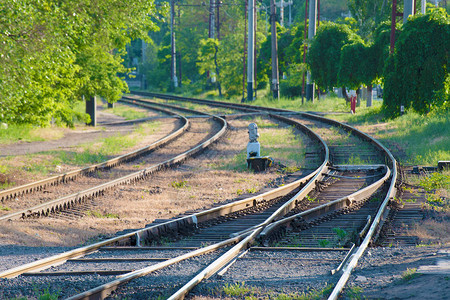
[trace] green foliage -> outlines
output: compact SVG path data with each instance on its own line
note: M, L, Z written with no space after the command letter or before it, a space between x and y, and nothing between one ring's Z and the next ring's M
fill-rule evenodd
M425 15L419 15L409 18L398 38L394 55L390 57L386 67L385 73L384 96L385 94L384 109L388 115L394 117L400 115L400 106L402 105L406 108L410 107L421 114L425 114L436 108L446 110L450 109L450 76L448 72L450 41L450 16L442 9L436 9Z
M224 293L229 296L243 296L253 290L251 289L253 288L246 286L245 287L245 282L239 283L240 282L235 282L237 283L231 284L226 283L223 288L222 287Z
M407 268L407 270L402 273L402 279L405 281L409 281L418 276L417 269L415 268Z
M345 239L348 235L348 232L343 229L339 228L332 228L333 232L335 232L340 240L341 240Z
M436 172L431 174L420 180L420 186L422 186L425 190L429 192L436 189L447 188L445 189L450 189L450 175L448 174Z
M125 72L121 57L126 45L131 39L147 35L147 31L156 29L151 19L153 12L153 2L139 0L130 5L126 2L117 0L102 0L93 2L89 0L80 0L75 7L72 0L57 1L53 0L18 0L16 1L4 1L0 18L0 93L0 121L10 124L32 124L47 127L52 119L57 123L72 125L75 119L87 120L84 114L77 113L74 109L75 103L82 100L82 96L88 97L99 95L111 102L116 101L127 88L125 83L117 76L117 72Z
M356 26L358 29L358 34L365 38L369 37L373 32L376 27L383 21L389 20L391 12L391 5L387 5L386 1L382 0L348 0L348 6L351 13L357 22Z
M120 216L117 214L108 213L104 213L104 214L98 211L92 210L90 210L86 212L87 217L88 216L91 216L97 218L106 219L104 218L115 219L120 219Z
M186 187L188 187L187 182L188 181L174 181L169 185L176 189L188 188Z
M116 115L124 117L127 120L132 120L139 119L147 117L147 112L137 111L131 108L129 108L125 106L117 106L112 109L108 109L104 112L110 112Z
M312 77L321 89L331 89L338 84L338 76L340 64L341 50L344 45L362 41L347 25L328 22L323 22L320 26L307 54L307 61L310 67Z
M322 240L318 240L318 243L320 247L324 248L328 247L328 246L330 243L330 241L326 239L320 239Z
M7 206L4 206L0 205L0 210L3 211L11 211L11 208Z
M333 285L327 285L326 287L321 290L315 289L313 289L307 292L299 293L284 294L284 293L280 294L273 298L273 299L280 300L317 300L324 299L329 295L330 295L333 289Z
M373 59L371 56L371 48L367 47L360 41L354 43L345 45L342 47L340 59L338 78L338 86L345 86L352 89L358 89L363 83L367 84L371 84L376 75Z
M361 287L353 286L349 287L344 290L346 291L345 294L348 298L349 299L363 299L361 293L362 295L363 290Z

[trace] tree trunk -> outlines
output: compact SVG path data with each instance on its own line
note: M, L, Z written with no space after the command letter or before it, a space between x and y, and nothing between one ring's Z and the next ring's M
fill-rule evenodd
M360 107L361 99L361 88L358 88L356 91L357 100L356 105L356 107Z
M346 88L344 87L342 87L342 94L346 102L349 102L350 100L346 91Z
M372 93L373 88L372 84L369 84L367 87L367 100L366 105L367 107L371 107L372 105L373 98Z
M220 77L219 69L217 61L217 56L218 48L219 47L215 46L215 50L214 59L216 69L217 79L217 83L219 95L219 97L222 97L221 84L219 79Z

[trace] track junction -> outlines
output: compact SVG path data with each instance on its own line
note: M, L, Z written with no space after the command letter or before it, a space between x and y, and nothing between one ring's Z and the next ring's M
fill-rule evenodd
M104 298L111 294L126 297L181 299L203 281L215 275L223 279L229 269L243 261L286 260L302 263L303 270L309 276L293 279L304 284L311 275L321 279L315 286L322 287L331 284L334 288L329 299L336 299L343 289L352 271L370 243L376 242L389 212L389 204L396 196L397 166L395 159L385 147L369 136L347 125L312 114L203 100L144 93L123 97L122 102L163 111L179 119L179 128L166 137L143 149L99 165L3 192L2 201L11 201L14 197L38 193L47 186L62 185L94 172L114 170L132 160L150 157L142 170L125 174L118 172L114 179L78 192L6 215L2 219L38 217L61 217L81 216L97 197L101 197L105 190L151 177L154 173L179 164L216 142L225 134L228 119L262 116L293 127L300 132L312 151L305 153L311 163L304 170L288 175L278 187L258 194L207 209L202 209L168 220L157 220L143 228L41 260L1 272L0 277L8 278L29 276L72 281L74 276L104 275L87 285L86 292L63 294L71 299ZM158 161L152 158L158 150L170 146L172 140L195 131L190 123L195 120L214 122L208 134L197 139L196 143L180 154ZM364 164L349 164L355 152L363 156ZM242 281L251 282L253 276L242 273ZM185 107L193 103L197 106L195 111ZM143 280L147 288L139 291ZM317 269L317 264L328 266ZM163 101L148 100L157 97Z

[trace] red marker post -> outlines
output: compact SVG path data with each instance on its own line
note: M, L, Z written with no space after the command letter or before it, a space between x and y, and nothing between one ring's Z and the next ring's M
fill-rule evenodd
M350 103L351 101L351 110L352 114L354 114L356 109L356 96L351 96Z

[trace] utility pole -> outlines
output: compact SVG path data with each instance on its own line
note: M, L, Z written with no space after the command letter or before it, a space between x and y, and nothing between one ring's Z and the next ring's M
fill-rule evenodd
M415 1L416 0L404 0L404 7L403 20L403 24L406 24L407 22L407 20L410 15L414 15Z
M210 0L209 15L209 38L210 38L214 39L215 35L215 0Z
M223 2L219 0L217 3L216 7L217 15L217 39L220 40L220 6L222 3Z
M244 17L244 33L243 37L244 37L243 56L243 77L242 82L243 86L242 95L242 102L246 101L245 100L245 94L246 86L245 88L246 70L246 65L247 45L247 36L245 28L247 27L247 16L248 4L249 3L245 2Z
M254 8L255 0L248 0L248 48L247 55L248 53L247 66L247 98L248 102L253 101L254 77L254 40L255 36L254 27Z
M280 0L280 24L283 28L284 26L284 0Z
M309 43L312 43L311 42L314 37L316 32L317 12L317 4L316 0L310 0L309 5L309 18L308 39ZM313 102L314 100L315 85L313 81L312 83L311 74L309 70L307 73L306 95L306 99Z
M253 58L254 70L254 97L257 98L257 49L256 45L257 41L256 42L257 23L257 11L256 2L255 0L254 13L253 12L254 20L254 54Z
M276 24L276 8L274 0L271 0L270 4L271 36L271 48L272 70L272 83L271 87L273 94L273 98L279 100L279 82L278 59L277 39Z
M306 33L307 31L307 24L308 6L308 0L305 0L305 11L304 30L304 37L303 42L304 46L303 59L303 63L306 64L306 57L307 45L306 41L307 37ZM305 72L303 72L302 81L302 105L304 104L305 86Z
M176 74L176 56L175 37L174 26L175 8L174 10L175 5L174 0L170 1L171 8L171 12L170 16L171 20L171 27L170 25L171 33L171 56L172 60L171 67L171 78L173 82L173 85L175 88L178 87L178 82Z
M421 12L424 16L426 13L426 0L422 0L421 3Z

